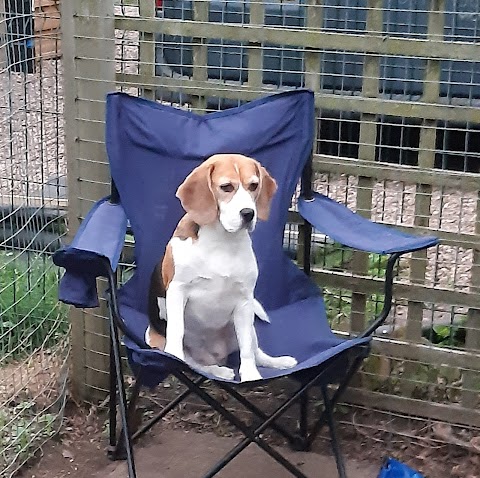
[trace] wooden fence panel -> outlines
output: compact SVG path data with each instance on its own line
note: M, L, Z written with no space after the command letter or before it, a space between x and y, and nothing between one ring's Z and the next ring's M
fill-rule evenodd
M417 32L394 29L388 15L402 15L402 11L387 11L383 0L368 0L353 13L358 16L355 23L336 28L328 27L333 14L346 15L346 8L314 0L301 1L304 20L294 27L268 23L268 8L283 2L251 0L241 23L209 21L209 1L193 0L190 20L181 14L176 18L155 15L153 0L119 0L114 22L115 38L107 2L84 2L75 7L73 81L77 98L73 105L80 138L70 143L71 171L78 171L79 184L72 182L73 203L82 205L108 184L97 128L102 123L102 93L115 88L159 98L173 97L181 106L205 113L211 98L244 102L279 90L266 82L266 51L284 51L283 61L301 55L302 72L281 70L278 74L298 73L302 84L314 91L317 121L314 157L315 187L337 199L342 199L364 215L413 233L437 233L443 244L435 251L416 253L403 260L395 289L396 302L391 322L393 332L374 340L375 356L382 360L369 363L349 400L367 405L378 399L378 406L438 419L480 425L478 409L480 360L480 303L478 288L480 232L479 175L480 152L473 146L480 133L480 99L454 97L450 100L444 95L445 69L455 61L479 69L480 43L453 34L451 16L462 13L446 11L446 0L431 0ZM341 334L362 329L381 294L381 263L369 254L355 254L340 267L315 266L313 277L336 299L340 313L348 316L348 327L338 329ZM207 65L213 39L229 42L229 48L247 57L248 80L240 82L212 78ZM159 54L162 35L189 38L177 48L190 48L191 56L181 55L182 65L163 65ZM408 95L404 80L404 92L389 93L384 85L402 81L401 66L415 60L420 67L411 80L422 92ZM430 341L433 332L453 334L458 328L465 331L465 342L440 344ZM116 76L111 77L111 41L116 38ZM87 164L95 152L99 173L96 183ZM102 54L109 58L99 76L92 72ZM356 67L362 77L359 90L343 85L356 80ZM456 370L455 380L445 379L443 366ZM102 26L87 22L86 17L110 19ZM303 223L294 212L291 217L299 231L300 243ZM92 53L92 41L100 37L103 50ZM330 72L332 53L343 70ZM337 89L325 86L330 74L340 85ZM172 67L170 76L159 73L159 66ZM127 48L138 49L138 56L123 54ZM191 75L185 74L181 67L189 67ZM458 166L444 167L450 160ZM82 368L88 360L79 358ZM76 332L82 337L85 327ZM425 370L432 371L425 379Z

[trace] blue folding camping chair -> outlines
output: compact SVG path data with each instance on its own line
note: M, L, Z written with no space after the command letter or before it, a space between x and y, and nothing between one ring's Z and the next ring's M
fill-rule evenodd
M67 269L59 288L60 300L78 307L97 306L96 276L108 279L111 341L110 390L110 458L128 460L129 478L136 476L131 442L149 429L192 392L197 395L244 434L245 438L204 476L212 477L253 441L297 477L306 477L300 469L288 461L261 437L266 428L272 428L285 437L295 450L308 450L323 425L328 425L339 476L345 477L345 468L335 432L333 408L352 377L368 354L372 334L385 320L391 307L394 266L401 254L436 245L436 237L417 237L368 221L340 204L311 190L314 117L314 95L308 90L296 90L256 100L233 109L201 115L119 93L107 95L106 142L112 178L112 194L96 204L82 223L71 245L54 253L54 263ZM238 377L230 382L190 369L185 363L145 345L149 283L154 266L158 263L183 211L175 195L176 189L192 170L212 154L232 152L257 158L279 183L268 221L257 225L252 237L259 268L259 276L255 295L268 311L271 323L256 322L259 343L264 351L273 355L293 355L299 364L291 370L259 369L264 381L288 375L297 382L297 390L271 414L267 414L243 396ZM348 339L336 337L330 329L321 292L309 277L310 265L306 259L302 271L289 259L283 249L284 229L292 199L301 177L302 181L298 208L305 221L304 259L310 257L312 227L321 231L340 243L361 250L389 255L385 281L385 302L380 314L360 336ZM133 434L130 422L141 386L153 387L170 375L176 376L188 389ZM135 239L135 274L125 285L118 290L115 274L127 230L127 218ZM207 380L227 392L261 420L261 425L248 426L216 400L204 385ZM124 386L118 329L122 334L130 365L136 379L128 406ZM275 421L295 403L299 403L299 430L288 430ZM324 399L324 411L316 417L309 414L308 391L318 386ZM117 435L116 424L117 398L121 416L122 430Z

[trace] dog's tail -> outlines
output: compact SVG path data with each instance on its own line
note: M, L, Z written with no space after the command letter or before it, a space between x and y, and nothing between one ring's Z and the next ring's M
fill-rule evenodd
M270 323L270 319L269 319L268 315L261 304L255 299L254 299L253 303L253 307L255 315L261 320L265 322Z

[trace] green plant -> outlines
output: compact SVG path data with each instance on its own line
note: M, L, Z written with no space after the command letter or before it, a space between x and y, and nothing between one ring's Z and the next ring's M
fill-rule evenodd
M327 286L324 289L324 296L327 313L330 323L334 327L341 330L348 331L348 323L351 313L351 291L337 288L331 288ZM353 256L353 251L345 248L338 244L325 244L315 250L313 256L313 260L314 264L332 270L341 270L347 268ZM368 266L367 275L376 278L382 278L385 274L388 258L386 255L382 255L371 253L368 256ZM384 298L383 294L374 293L367 297L365 314L368 321L377 316L383 308Z
M348 327L351 310L351 292L343 289L325 287L323 291L324 300L328 319L332 327L337 330L348 331Z
M48 346L54 344L68 332L67 308L58 303L57 292L59 273L48 256L30 254L16 255L12 252L0 253L0 356L3 360L14 359L31 352L41 346Z
M4 470L7 466L11 466L15 463L20 463L27 459L36 448L39 442L43 442L47 439L52 437L57 431L56 421L58 421L58 416L51 413L46 413L38 414L36 411L35 403L31 401L25 401L11 408L3 407L0 410L0 469Z
M438 346L461 347L465 345L466 333L465 324L467 320L467 316L461 316L459 320L452 324L435 325L431 327L425 328L422 331L422 336Z
M368 275L378 278L384 277L387 265L388 259L388 255L382 255L374 253L370 253L368 256Z
M313 264L328 269L336 270L344 268L350 261L353 255L352 250L345 248L339 244L335 243L323 243L319 244L315 244L313 248L312 259Z

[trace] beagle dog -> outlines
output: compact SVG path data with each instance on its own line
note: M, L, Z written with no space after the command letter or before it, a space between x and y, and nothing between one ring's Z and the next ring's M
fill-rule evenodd
M296 360L291 356L270 357L259 348L253 317L269 322L268 315L253 295L258 273L258 269L249 233L254 230L257 220L268 219L271 200L277 188L275 181L256 160L237 154L219 154L211 157L194 170L179 187L176 194L186 212L168 244L162 261L154 270L150 287L149 312L150 325L146 332L145 342L153 348L159 348L198 369L225 379L234 379L234 370L225 366L227 358L232 352L240 351L240 365L239 372L241 381L253 381L261 379L257 366L285 369L296 366Z

